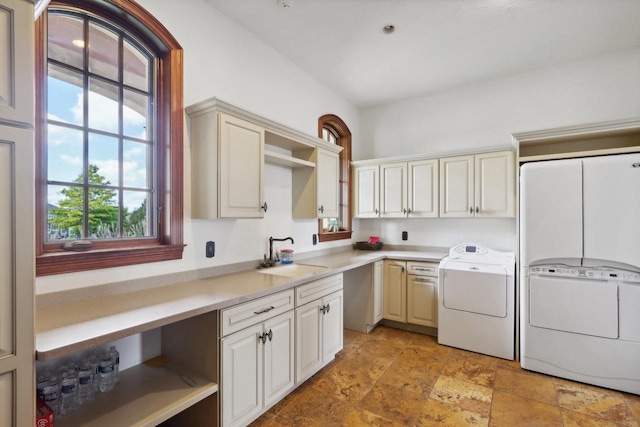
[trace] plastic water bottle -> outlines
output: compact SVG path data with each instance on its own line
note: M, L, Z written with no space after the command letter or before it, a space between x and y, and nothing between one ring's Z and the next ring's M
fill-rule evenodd
M101 358L99 365L99 388L100 392L108 392L113 390L115 383L114 362L108 354Z
M61 398L62 402L61 407L61 414L68 414L75 411L78 406L78 379L77 370L70 368L64 372L61 384Z
M119 380L119 353L117 350L115 346L111 346L109 350L109 354L112 359L114 363L114 380L116 384Z
M42 399L51 409L54 413L55 416L59 416L61 413L61 406L62 402L61 397L61 388L55 376L50 376L48 380L47 384L43 386L43 395Z
M99 382L100 376L99 369L99 365L96 354L91 354L89 357L88 361L89 367L93 370L94 378L93 385L93 389L94 395L99 392Z
M85 360L82 364L79 371L78 376L78 404L82 405L89 402L93 400L95 390L94 387L95 376L94 371L94 367L90 365L89 361Z

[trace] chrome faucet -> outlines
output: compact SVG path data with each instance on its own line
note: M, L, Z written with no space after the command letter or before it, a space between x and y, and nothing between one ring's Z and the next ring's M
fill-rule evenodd
M271 266L275 264L276 260L274 260L273 255L273 242L276 241L281 241L279 242L290 240L292 244L294 244L294 240L292 237L288 237L281 239L270 237L269 240L269 257L268 261Z

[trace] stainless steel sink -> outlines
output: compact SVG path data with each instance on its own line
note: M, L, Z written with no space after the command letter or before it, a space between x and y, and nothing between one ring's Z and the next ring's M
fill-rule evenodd
M328 267L324 266L310 265L294 263L294 264L283 265L269 268L262 269L256 270L262 274L268 274L289 277L295 277L325 271Z

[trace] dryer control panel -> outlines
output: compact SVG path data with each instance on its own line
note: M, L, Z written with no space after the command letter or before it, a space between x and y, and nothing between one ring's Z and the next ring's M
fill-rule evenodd
M488 251L487 249L481 246L468 244L462 244L464 245L460 245L453 248L454 252L461 254L468 254L483 255L487 253Z

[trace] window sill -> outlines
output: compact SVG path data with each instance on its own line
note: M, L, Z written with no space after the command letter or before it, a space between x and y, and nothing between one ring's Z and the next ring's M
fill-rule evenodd
M319 242L335 241L338 240L351 239L352 231L337 231L339 232L325 233L320 233L318 234Z
M36 257L36 276L41 276L76 272L157 262L171 260L182 259L184 245L150 245L137 247L93 250L72 252L63 251L47 253Z

